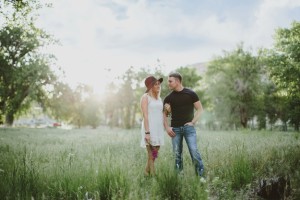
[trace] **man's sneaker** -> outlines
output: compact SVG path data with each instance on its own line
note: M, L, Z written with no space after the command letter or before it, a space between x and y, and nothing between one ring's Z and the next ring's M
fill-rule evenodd
M200 168L200 171L198 175L202 177L203 177L204 171L203 167L201 170Z

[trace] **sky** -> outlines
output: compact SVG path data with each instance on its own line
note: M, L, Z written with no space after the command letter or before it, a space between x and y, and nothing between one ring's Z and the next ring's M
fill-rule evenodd
M224 50L229 51L234 49L239 43L243 42L245 48L257 49L261 47L270 48L274 41L273 36L277 28L289 28L293 20L300 21L300 0L178 0L50 0L52 7L41 9L37 24L60 41L60 45L50 46L46 49L57 57L57 64L65 71L66 79L70 84L86 83L92 86L99 92L103 92L106 83L113 80L131 66L135 68L143 67L150 68L161 66L162 70L166 73L179 67L209 61L215 56L221 55Z

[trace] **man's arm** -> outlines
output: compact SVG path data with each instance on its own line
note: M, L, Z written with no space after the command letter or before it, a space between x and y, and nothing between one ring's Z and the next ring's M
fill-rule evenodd
M203 108L201 103L202 102L198 101L194 103L194 107L196 111L194 115L194 117L192 121L185 124L188 125L195 125L197 121L198 121L200 117L202 112L203 112Z
M164 125L166 131L170 137L174 137L176 136L175 131L174 133L172 127L169 126L168 121L168 111L166 110L169 110L165 107L171 108L168 106L167 107L165 103L163 115Z

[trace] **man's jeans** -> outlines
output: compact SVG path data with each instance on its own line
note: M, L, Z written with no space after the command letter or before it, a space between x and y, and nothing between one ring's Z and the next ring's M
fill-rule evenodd
M173 130L176 134L176 136L172 138L173 150L173 151L175 155L175 168L180 171L183 169L183 159L182 155L183 145L183 137L184 137L189 150L190 155L195 166L195 170L197 175L201 176L203 175L204 167L200 154L197 147L196 131L194 127L192 126L187 125L185 126L177 127L173 127Z

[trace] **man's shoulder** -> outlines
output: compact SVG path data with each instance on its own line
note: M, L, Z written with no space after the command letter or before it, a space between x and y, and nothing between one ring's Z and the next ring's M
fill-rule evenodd
M193 98L196 98L194 99L199 100L199 98L196 92L193 90L189 88L184 88L183 93L187 94Z
M164 100L165 100L171 97L174 92L172 91L168 93L164 98Z
M185 88L182 90L182 91L186 93L195 93L195 91L190 88L183 87Z

